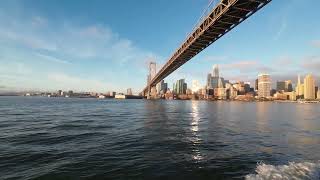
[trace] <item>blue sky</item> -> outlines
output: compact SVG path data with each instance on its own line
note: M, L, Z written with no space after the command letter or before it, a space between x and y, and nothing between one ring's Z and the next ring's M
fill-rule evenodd
M15 0L1 0L0 8L0 90L47 90L51 91L56 90L98 91L102 92L111 91L123 92L130 87L136 92L141 91L146 84L147 68L147 62L154 58L160 68L189 33L208 4L209 0L170 0L152 1L146 0L128 1L105 1L101 0L83 1L76 0L60 1L48 0L44 1L34 0L23 1ZM184 65L166 79L171 87L171 82L184 77L191 86L191 80L198 80L201 85L205 84L206 74L212 71L213 64L219 64L221 74L225 79L251 81L256 78L258 72L266 72L271 74L273 81L291 79L295 81L297 74L313 73L320 81L320 11L316 8L320 7L320 0L273 0L271 3Z

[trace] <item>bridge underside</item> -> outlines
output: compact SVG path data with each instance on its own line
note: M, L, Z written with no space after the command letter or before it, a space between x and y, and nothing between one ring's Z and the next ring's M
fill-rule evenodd
M218 4L212 11L192 33L188 36L186 40L175 52L172 56L162 68L151 81L149 84L152 88L155 85L174 71L210 45L216 41L235 27L253 14L271 1L272 0L221 0ZM148 87L143 89L143 94L147 95Z

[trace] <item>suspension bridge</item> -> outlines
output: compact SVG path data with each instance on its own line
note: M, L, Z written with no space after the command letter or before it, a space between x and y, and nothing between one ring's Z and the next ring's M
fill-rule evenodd
M149 98L150 96L151 89L155 87L157 83L158 83L181 66L187 62L199 53L238 25L245 20L269 3L272 0L220 0L215 6L205 17L200 19L200 21L193 30L187 37L180 47L177 48L173 54L161 69L157 73L153 73L149 72L147 86L143 89L142 94Z

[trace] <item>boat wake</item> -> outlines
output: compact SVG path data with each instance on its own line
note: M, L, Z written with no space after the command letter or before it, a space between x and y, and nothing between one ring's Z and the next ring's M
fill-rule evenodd
M298 180L319 180L320 178L320 161L316 163L307 162L297 163L291 162L290 161L288 165L281 165L277 166L269 165L262 163L258 164L255 170L257 174L250 174L246 176L246 180L287 180L291 179Z

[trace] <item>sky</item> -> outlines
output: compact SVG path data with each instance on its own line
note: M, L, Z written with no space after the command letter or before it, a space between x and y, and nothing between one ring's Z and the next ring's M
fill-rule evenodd
M92 0L88 1L76 0L61 1L49 0L42 1L36 0L0 0L0 91L55 91L59 89L65 90L105 92L109 91L126 92L126 88L132 88L134 93L138 93L145 87L148 71L148 62L156 61L158 70L166 62L190 32L208 4L210 0L163 0L159 1L141 0L132 1L128 0ZM184 77L190 86L193 80L198 80L204 87L207 74L211 72L214 64L219 64L221 76L232 81L239 80L253 82L259 73L269 73L273 81L290 79L295 82L299 73L303 76L307 73L312 73L320 82L320 21L319 0L274 0L266 6L181 67L165 79L171 88L173 82Z

